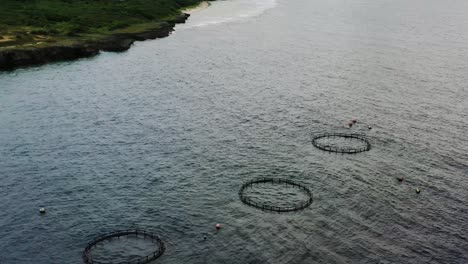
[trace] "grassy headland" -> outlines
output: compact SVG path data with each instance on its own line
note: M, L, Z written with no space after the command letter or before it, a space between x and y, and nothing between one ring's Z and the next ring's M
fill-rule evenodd
M175 23L184 23L188 16L180 11L199 4L204 0L1 0L0 7L0 70L56 61L73 59L95 55L101 50L108 51L122 51L128 49L135 40L153 39L167 36L173 30Z
M2 0L0 6L0 48L28 46L35 45L45 45L49 43L76 41L80 39L93 39L122 32L141 31L157 26L159 22L171 20L180 14L182 8L198 4L201 0Z

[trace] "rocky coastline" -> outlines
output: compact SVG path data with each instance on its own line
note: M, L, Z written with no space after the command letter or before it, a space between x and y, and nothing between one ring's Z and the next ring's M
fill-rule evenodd
M156 28L134 33L115 34L97 41L87 42L67 46L63 45L26 49L16 49L0 50L0 71L11 70L18 68L49 63L54 62L72 60L97 55L100 51L119 52L125 51L129 49L135 41L140 41L161 38L169 36L174 29L177 23L184 23L190 15L184 13L174 19L162 23Z

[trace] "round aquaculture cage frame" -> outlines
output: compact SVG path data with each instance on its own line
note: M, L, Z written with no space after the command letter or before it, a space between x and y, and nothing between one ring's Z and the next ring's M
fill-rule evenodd
M87 264L142 264L149 263L160 257L165 251L165 246L163 242L157 234L143 230L134 229L132 230L118 230L98 236L88 243L85 249L82 254L83 262ZM98 245L102 242L114 238L118 238L131 235L135 235L137 237L148 238L156 242L157 248L150 254L130 261L116 262L105 262L93 260L91 252L92 248Z
M322 133L318 134L312 134L312 144L317 148L325 151L344 154L354 154L363 152L371 150L371 145L369 141L366 136L362 134L340 133ZM320 139L324 138L329 138L327 139L336 138L354 139L362 142L364 146L360 147L349 147L331 146L320 142Z
M311 205L313 201L313 196L311 190L307 187L301 183L286 179L274 178L261 178L257 179L251 180L243 184L238 193L241 201L245 204L249 206L257 208L263 210L277 212L290 212L303 210ZM305 192L307 196L307 200L303 201L292 206L275 206L262 204L257 202L249 197L244 193L246 189L253 186L257 184L267 184L265 183L281 184L290 185L288 186L296 187Z

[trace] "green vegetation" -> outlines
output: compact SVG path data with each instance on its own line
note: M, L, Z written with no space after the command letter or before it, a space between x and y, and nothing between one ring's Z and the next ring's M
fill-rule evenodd
M87 38L96 38L100 36L106 36L120 31L128 33L131 29L138 30L154 27L159 22L167 20L179 15L182 8L198 4L202 0L0 0L0 48L37 45Z

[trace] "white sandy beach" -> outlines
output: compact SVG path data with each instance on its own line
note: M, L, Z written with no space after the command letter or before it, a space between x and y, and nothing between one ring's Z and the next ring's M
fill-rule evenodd
M183 10L184 13L192 14L202 10L210 6L211 4L207 1L203 1L198 5L194 7L188 8Z

